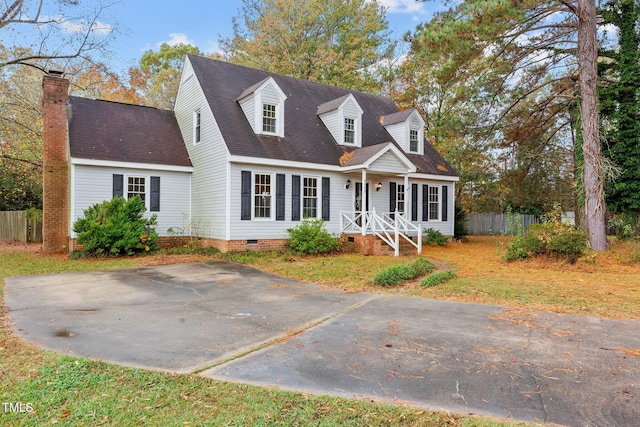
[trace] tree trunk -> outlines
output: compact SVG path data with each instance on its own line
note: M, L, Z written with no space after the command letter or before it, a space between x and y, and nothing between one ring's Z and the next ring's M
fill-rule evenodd
M592 249L599 251L607 250L606 221L603 184L603 177L601 173L601 161L599 131L598 104L596 89L597 85L597 60L596 29L596 9L595 0L578 0L578 50L579 82L581 98L580 109L582 122L581 127L583 138L585 209L584 214L584 226L587 232Z

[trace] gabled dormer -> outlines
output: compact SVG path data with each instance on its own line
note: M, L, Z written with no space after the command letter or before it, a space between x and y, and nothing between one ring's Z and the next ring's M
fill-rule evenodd
M362 147L362 117L363 111L352 94L348 94L320 105L317 109L317 114L339 145Z
M389 133L405 152L411 154L424 154L424 130L425 122L415 108L406 110L381 117L381 123Z
M246 117L256 134L284 137L284 111L286 96L272 77L269 77L244 90L237 100L243 110Z

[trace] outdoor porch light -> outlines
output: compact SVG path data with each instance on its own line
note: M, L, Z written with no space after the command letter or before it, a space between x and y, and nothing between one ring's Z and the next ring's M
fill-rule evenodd
M382 183L380 182L378 182L375 186L376 191L379 191L382 187Z
M349 189L351 182L350 178L349 180L348 178L345 185L345 189Z

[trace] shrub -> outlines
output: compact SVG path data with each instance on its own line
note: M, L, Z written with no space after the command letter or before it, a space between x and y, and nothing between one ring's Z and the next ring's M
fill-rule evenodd
M380 286L388 286L397 284L411 279L417 276L416 268L409 264L399 264L383 270L376 275L373 280L373 284Z
M562 223L560 213L559 207L555 207L553 211L544 216L544 223L531 225L525 235L518 237L510 243L505 254L503 255L503 259L510 261L526 258L532 256L541 255L558 256L565 259L571 263L575 263L579 257L583 255L587 247L587 236L585 232L577 229L573 226Z
M339 243L338 238L334 237L326 230L322 219L313 219L305 218L298 226L287 230L289 235L288 246L293 252L309 254L324 254L334 252L339 250Z
M455 208L454 234L455 240L465 240L469 232L466 225L467 221L467 214L460 206L456 205Z
M132 255L139 252L151 251L157 249L156 243L158 235L155 230L157 226L157 215L153 215L149 218L145 218L146 207L139 197L126 200L120 196L113 199L91 206L83 212L83 217L78 219L73 225L73 229L78 235L76 240L85 247L85 252L91 255Z
M425 258L419 258L414 261L412 265L413 267L416 271L417 276L420 276L432 272L435 267L436 266Z
M628 214L620 214L615 216L610 219L608 225L609 229L615 233L616 237L623 239L628 239L636 237L636 229L637 219L634 215Z
M426 244L434 246L440 246L448 244L448 238L439 231L432 228L423 230L423 244Z
M436 267L425 258L419 258L411 264L399 264L383 270L376 275L373 280L373 284L380 286L389 286L404 282L432 271Z
M438 271L429 275L422 279L421 286L426 287L432 287L451 279L455 277L455 273L451 271L445 270L441 270L443 271Z

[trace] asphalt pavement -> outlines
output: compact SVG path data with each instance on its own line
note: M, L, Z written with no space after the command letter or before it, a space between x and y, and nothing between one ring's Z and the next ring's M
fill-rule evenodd
M6 279L4 297L15 332L28 341L57 352L98 359L129 366L183 373L190 372L216 379L278 387L287 390L361 398L525 421L574 426L640 426L640 322L529 311L506 307L461 303L367 293L345 293L261 272L255 268L213 260L209 262L96 272L16 277Z

